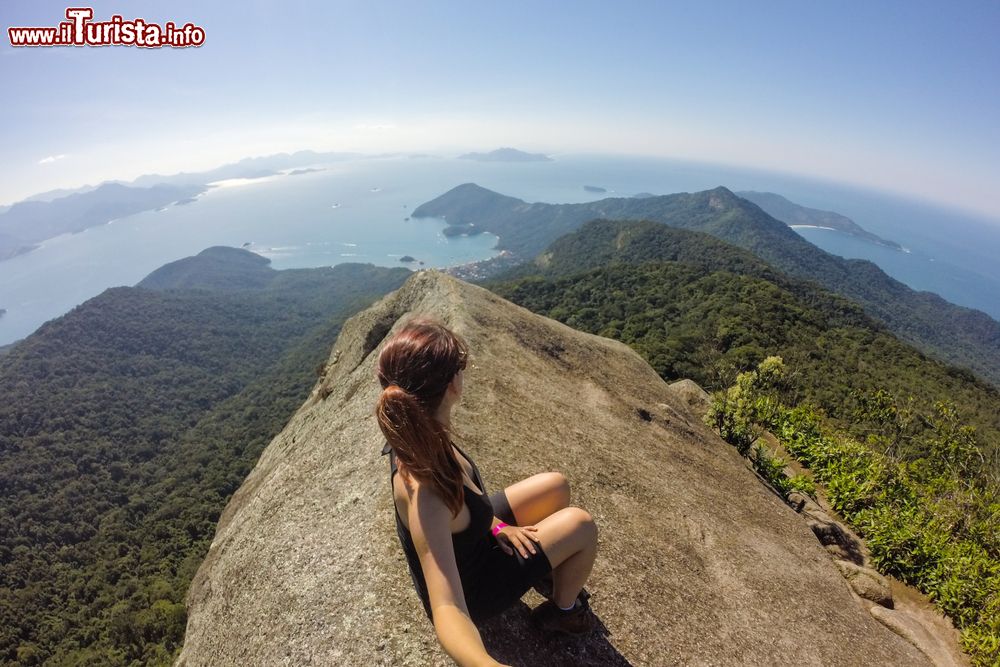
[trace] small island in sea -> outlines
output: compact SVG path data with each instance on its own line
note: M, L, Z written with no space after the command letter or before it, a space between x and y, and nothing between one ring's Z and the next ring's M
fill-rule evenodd
M607 191L605 188L597 186L589 185L584 185L583 188L585 191L593 193L606 193Z
M398 259L400 260L398 261L405 263L412 263L418 261L412 256L408 255L404 255Z
M296 169L289 172L288 173L289 176L294 176L306 174L315 172L326 171L322 168L302 168L300 169Z
M460 155L458 159L465 159L486 162L532 162L553 161L552 157L542 154L536 154L524 152L513 148L503 147L486 153L472 152Z

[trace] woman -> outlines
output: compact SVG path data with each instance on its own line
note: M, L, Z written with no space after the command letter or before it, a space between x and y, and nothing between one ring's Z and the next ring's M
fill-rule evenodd
M533 584L542 593L550 576L550 599L532 611L532 621L543 630L584 635L596 624L582 588L590 573L596 555L597 529L589 513L569 505L569 486L559 472L536 475L488 497L476 464L452 442L451 408L461 399L468 352L465 342L437 321L422 318L409 321L381 350L377 372L383 390L375 412L387 443L383 453L389 453L397 529L415 586L443 648L460 665L497 665L487 654L475 624L514 604Z

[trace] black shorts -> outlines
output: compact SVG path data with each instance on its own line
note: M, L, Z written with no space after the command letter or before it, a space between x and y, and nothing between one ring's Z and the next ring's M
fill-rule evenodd
M489 495L489 500L493 508L494 515L505 523L512 525L516 525L516 519L511 508L509 501L504 490L501 490Z
M535 543L536 553L524 559L515 548L513 555L506 555L498 544L492 545L488 559L488 565L480 571L474 582L462 582L467 587L466 598L471 618L478 623L506 609L517 602L532 586L551 572L552 566L540 544ZM494 509L494 515L505 523L515 525L515 519L505 492L500 491L490 495L490 502Z

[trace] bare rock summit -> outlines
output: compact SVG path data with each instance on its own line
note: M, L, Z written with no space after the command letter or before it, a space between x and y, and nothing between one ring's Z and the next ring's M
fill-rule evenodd
M687 384L672 390L638 354L620 342L580 332L512 304L485 290L435 271L419 271L400 288L346 322L313 393L271 443L221 516L216 537L189 590L186 640L177 664L185 667L239 665L449 665L451 660L440 648L411 583L395 531L387 459L379 454L384 442L372 412L380 390L374 367L381 344L413 314L435 316L467 340L471 350L463 400L452 417L463 447L476 460L491 492L539 471L562 470L572 483L573 501L593 513L600 530L600 551L589 588L601 631L577 643L537 635L526 622L529 607L541 602L535 593L481 629L492 656L510 665L926 665L926 656L859 607L841 573L799 516L759 482L736 452L707 429L696 414L700 395Z

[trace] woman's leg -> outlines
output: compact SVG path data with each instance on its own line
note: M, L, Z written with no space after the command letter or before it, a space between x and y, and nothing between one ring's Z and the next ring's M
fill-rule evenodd
M503 490L518 525L535 525L543 519L569 506L570 498L570 486L565 476L557 472L547 472L538 474L516 483Z
M590 514L584 510L576 507L568 507L559 510L535 524L540 543L553 569L553 601L562 608L571 606L589 577L597 553L597 528Z

